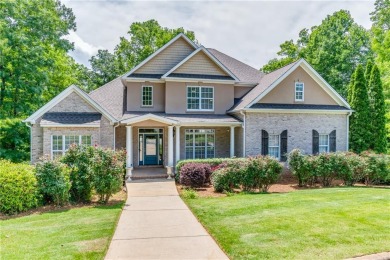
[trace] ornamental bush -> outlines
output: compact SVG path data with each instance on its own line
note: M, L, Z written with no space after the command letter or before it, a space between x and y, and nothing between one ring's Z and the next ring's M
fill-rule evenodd
M192 187L200 187L204 185L206 181L206 177L207 173L209 175L211 171L210 165L203 163L194 163L190 162L185 164L181 167L180 174L180 183L185 186Z
M110 197L121 189L124 179L123 180L124 163L126 156L125 151L115 151L108 149L104 149L99 147L95 149L91 167L92 173L92 183L95 190L99 197L100 202L107 203Z
M91 171L91 167L93 163L94 151L95 147L87 146L71 145L65 155L61 158L61 162L65 163L70 169L70 179L71 183L70 196L71 200L75 202L88 202L91 200L93 189L93 183L92 185L93 177L93 172Z
M36 178L33 171L33 167L29 165L21 163L14 163L4 160L0 160L0 212L7 214L15 214L36 207L38 203L37 194L38 196L37 183Z
M56 160L51 160L48 158L42 158L44 159L36 164L36 176L38 185L39 193L41 194L44 204L54 203L54 205L61 206L65 204L69 201L69 191L71 186L69 174L69 170L66 165Z
M294 149L289 153L288 157L288 161L289 167L293 175L297 177L298 181L298 184L300 187L308 185L313 185L316 177L315 168L315 162L316 164L315 158L311 156L307 156L303 155L301 151L298 149Z
M365 162L365 166L363 172L364 172L365 182L366 185L378 184L388 182L390 179L390 157L386 155L382 154L371 154L366 152L362 154L362 158L364 158Z
M230 167L225 167L217 170L212 173L211 178L211 182L215 191L218 192L229 192L233 191L233 188L238 187L240 183L240 178L239 173L236 168Z

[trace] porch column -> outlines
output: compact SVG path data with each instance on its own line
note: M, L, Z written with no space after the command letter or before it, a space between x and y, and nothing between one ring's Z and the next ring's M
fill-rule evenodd
M168 165L166 166L173 167L173 135L173 126L168 126Z
M133 145L132 130L132 126L126 126L126 150L127 154L126 161L126 171L128 179L129 180L131 180L132 175L133 163Z
M175 126L176 140L176 151L175 149L176 157L176 165L177 163L180 159L180 126Z
M235 136L234 132L235 126L231 126L230 129L230 157L234 157L235 155L234 156L235 146L235 141L234 143Z

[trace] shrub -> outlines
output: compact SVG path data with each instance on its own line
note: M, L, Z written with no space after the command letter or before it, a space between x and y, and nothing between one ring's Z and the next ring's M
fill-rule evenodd
M333 180L337 177L338 173L337 171L339 167L340 159L339 159L337 154L335 153L321 153L316 157L317 161L316 168L317 176L321 179L322 185L323 187L327 187L331 186Z
M365 175L365 184L368 185L383 183L387 182L390 178L390 157L382 154L377 154L363 153L362 156L365 160L364 177Z
M93 188L92 180L92 172L90 168L93 162L94 152L94 147L89 146L85 146L71 145L65 155L61 158L61 162L65 163L70 169L70 175L71 187L70 192L71 200L77 202L87 202L91 200Z
M120 191L123 183L123 177L124 163L126 156L123 151L118 152L108 149L99 148L95 148L91 169L93 171L92 178L93 187L100 198L100 202L107 203L110 197L116 192Z
M184 189L182 193L182 196L186 199L194 199L198 198L198 195L195 190L191 189Z
M289 153L288 157L288 161L289 167L293 174L293 175L297 177L298 181L298 185L301 187L307 185L311 185L314 183L315 175L315 167L313 167L315 163L315 161L312 157L303 155L301 151L298 149L294 149Z
M221 163L218 167L215 167L216 170L211 174L211 182L213 186L215 191L220 192L232 192L234 188L238 188L241 182L242 176L242 172L244 169L246 159L242 159L238 160L229 160L226 162Z
M38 184L38 188L40 193L41 194L45 204L52 203L58 206L63 205L69 201L69 191L71 186L69 178L69 169L63 164L58 161L54 160L50 160L47 158L42 158L44 159L36 164L36 176Z
M339 156L339 160L340 165L338 171L338 177L343 180L345 186L353 186L356 182L364 180L364 174L365 162L361 157L354 153L350 152L348 153L340 153Z
M186 163L181 167L180 174L180 183L183 185L191 187L200 187L204 185L206 180L206 172L210 173L211 172L211 168L208 164L200 163Z
M28 210L32 208L37 206L37 193L38 195L37 186L37 182L35 176L33 172L33 167L29 165L25 164L17 164L4 160L0 160L0 212L7 214L13 214Z

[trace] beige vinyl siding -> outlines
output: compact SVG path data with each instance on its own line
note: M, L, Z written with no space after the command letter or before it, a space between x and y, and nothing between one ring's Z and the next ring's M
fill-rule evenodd
M294 71L281 82L271 91L258 102L261 103L272 103L295 104L305 104L328 105L337 105L337 104L330 95L326 93L318 83L317 83L303 68L299 67ZM304 82L304 101L295 101L295 81Z
M186 57L194 51L194 48L186 41L182 38L180 38L173 43L164 50L149 61L133 73L139 73L160 74L164 74L176 65Z
M174 73L180 73L199 74L214 75L227 76L229 75L225 72L213 61L204 53L200 51L188 60L173 72Z

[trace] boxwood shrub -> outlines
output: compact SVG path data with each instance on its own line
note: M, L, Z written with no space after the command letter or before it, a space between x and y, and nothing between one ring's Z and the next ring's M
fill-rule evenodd
M22 163L14 163L4 160L0 160L0 212L7 214L13 214L28 210L37 206L38 202L37 195L38 195L37 182L32 166Z

